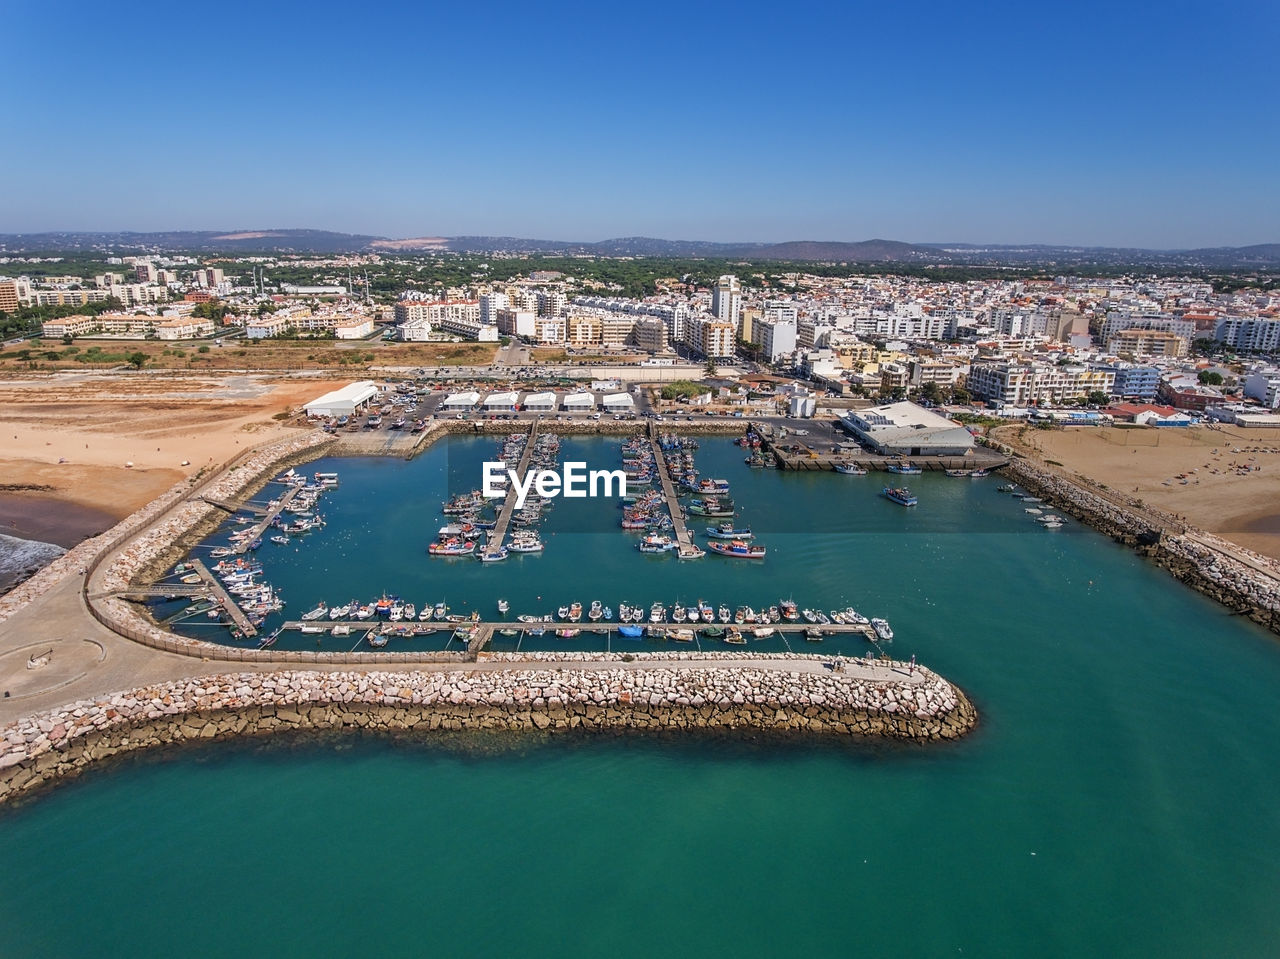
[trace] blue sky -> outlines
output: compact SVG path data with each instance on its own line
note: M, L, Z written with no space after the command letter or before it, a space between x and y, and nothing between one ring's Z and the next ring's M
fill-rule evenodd
M11 139L0 155L0 232L308 227L395 236L483 234L586 240L635 235L712 240L865 239L1192 247L1280 241L1280 82L1274 64L1280 32L1280 5L1272 0L1242 3L825 3L545 3L283 3L157 4L147 0L116 8L74 2L11 0L0 8L7 46L3 71Z

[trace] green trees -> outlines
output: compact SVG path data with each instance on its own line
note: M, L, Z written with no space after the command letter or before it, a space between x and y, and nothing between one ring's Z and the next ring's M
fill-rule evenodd
M1110 395L1103 391L1096 390L1089 393L1087 399L1089 404L1101 406L1105 405L1110 401Z
M1208 370L1204 370L1199 372L1197 379L1203 385L1218 386L1223 383L1223 378L1221 374L1215 371Z
M135 369L141 369L147 361L148 357L143 351L135 351L127 356L127 362Z

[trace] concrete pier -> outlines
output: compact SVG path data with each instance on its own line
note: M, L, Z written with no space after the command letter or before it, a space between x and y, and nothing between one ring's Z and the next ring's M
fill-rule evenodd
M284 492L282 496L276 501L276 505L268 508L264 516L252 530L252 534L244 537L238 542L234 549L237 554L243 554L252 542L260 538L280 513L293 499L298 493L301 487L294 485Z
M222 607L234 624L243 634L247 638L257 635L257 630L240 608L235 600L200 560L190 560L191 564L197 574L201 576L209 593L221 603Z
M678 551L681 556L697 555L698 550L686 525L683 512L678 500L678 495L666 464L665 457L658 440L656 425L652 421L649 426L649 439L656 463L662 491L672 522L678 544Z
M508 486L508 492L497 520L484 551L484 555L496 555L505 542L506 535L515 507L517 496L514 482ZM534 420L530 428L523 454L517 468L518 481L522 483L529 467L536 442L539 421Z

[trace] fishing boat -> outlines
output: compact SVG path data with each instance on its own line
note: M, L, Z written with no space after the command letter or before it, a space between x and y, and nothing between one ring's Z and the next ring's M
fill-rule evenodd
M331 630L331 635L336 636L345 636L350 634L351 628L348 624L340 623L333 626Z
M630 624L625 624L618 627L618 632L620 637L628 639L639 639L643 637L644 627Z
M535 535L521 534L516 534L513 538L512 542L508 544L507 549L512 552L521 553L529 553L540 552L544 549L544 545L540 539Z
M582 604L579 602L574 602L569 606L568 619L572 622L579 622L582 616Z
M753 538L753 533L749 527L735 528L732 522L724 522L715 527L706 527L705 532L708 537L715 539L728 539L749 540Z
M688 507L689 514L714 518L725 517L733 517L735 513L734 505L732 500L712 496L708 496L701 499L696 499L691 502Z
M555 635L559 638L572 638L580 635L582 629L576 628L562 628L555 631Z
M508 548L504 545L495 549L486 549L480 552L478 557L481 562L496 562L504 560L508 557Z
M694 630L686 628L669 629L667 634L668 638L676 642L685 642L683 643L693 642L695 638Z
M755 638L762 639L772 637L776 631L774 627L770 626L763 626L753 629L752 633Z
M836 463L832 466L836 472L847 475L867 475L867 469L856 464L852 463Z
M614 613L612 607L605 606L603 609L603 617L606 622L612 621L614 617Z
M711 639L719 639L723 638L725 631L718 626L714 626L705 627L701 630L701 634L706 638Z
M725 624L729 623L732 619L732 613L729 607L723 605L718 607L717 612L717 618L720 623Z
M433 612L432 606L428 603L425 602L418 615L418 620L422 622L428 621L432 618Z
M497 608L500 614L505 614L508 612L510 607L509 602L505 599L499 599L497 602Z
M664 621L666 617L666 611L664 605L659 602L655 602L651 607L649 617L650 622L657 623Z
M567 605L563 605L558 608L556 614L558 618L563 620L568 618L569 612L569 608Z
M446 616L448 612L448 606L442 601L434 605L434 615L436 619L443 620Z
M743 635L740 629L736 626L730 626L727 631L724 637L724 643L734 645L746 645L747 640Z
M674 606L672 612L672 620L677 623L684 623L687 619L687 612L685 607L678 602Z
M913 465L907 461L887 464L885 468L887 472L905 475L917 475L922 473L921 467Z
M318 606L301 615L301 620L308 621L319 619L329 615L329 609L325 603L321 602Z
M968 474L970 478L981 478L990 475L990 470L985 468L981 469L970 470Z
M715 618L715 611L711 605L699 599L698 606L701 619L705 622L714 622Z
M603 608L602 603L598 600L593 600L587 614L589 619L593 622L599 621L603 616Z
M779 603L779 609L781 617L788 621L795 621L799 619L799 613L797 605L793 600L781 600Z
M402 614L404 620L412 620L416 617L417 613L416 607L411 603L406 603L403 608Z
M744 540L739 539L726 542L714 541L708 543L708 548L717 554L734 558L761 559L766 556L766 548L760 545L752 544Z
M945 474L949 477L966 477L970 476L972 471L964 469L946 469Z
M387 645L389 640L388 636L379 634L371 630L366 636L366 641L371 648L381 648Z
M806 641L813 642L821 642L826 633L824 630L816 627L807 627L804 631Z
M271 542L278 545L287 545L290 541L288 537L284 535L274 535L269 538Z
M443 542L431 543L428 547L428 553L433 556L459 556L470 555L475 551L476 545L475 540L463 540L451 539Z
M918 501L915 495L911 493L909 489L905 487L884 487L881 494L898 504L907 507L916 506Z
M871 618L870 623L877 637L883 641L892 641L894 634L889 623L884 618Z

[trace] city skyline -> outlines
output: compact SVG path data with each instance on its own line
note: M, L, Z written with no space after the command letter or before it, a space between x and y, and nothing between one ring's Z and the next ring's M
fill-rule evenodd
M725 242L856 241L879 237L910 242L1190 249L1275 242L1280 206L1271 168L1280 137L1265 121L1275 84L1267 64L1280 13L1264 3L1179 8L1154 17L1138 5L1079 4L1066 11L997 4L978 11L928 3L903 11L802 2L782 12L761 4L739 6L732 16L662 3L645 8L643 24L629 14L569 3L536 10L498 3L477 11L386 5L353 14L334 3L264 9L232 2L213 21L203 13L143 3L128 21L100 22L83 3L64 4L71 27L59 30L59 57L87 69L54 69L38 38L50 29L48 8L19 2L6 19L19 43L10 70L23 135L3 160L9 182L24 184L8 201L0 233L309 227L390 237L493 235L566 241L641 236Z

